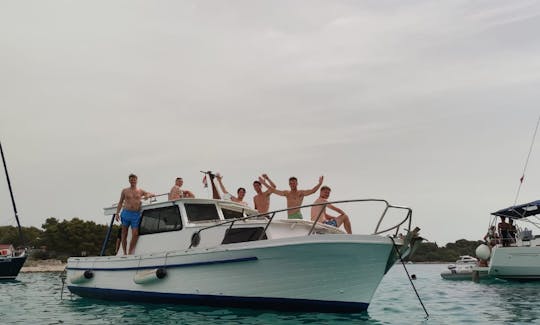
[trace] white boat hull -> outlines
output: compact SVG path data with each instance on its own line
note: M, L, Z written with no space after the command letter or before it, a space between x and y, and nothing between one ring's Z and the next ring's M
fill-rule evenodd
M118 300L132 300L139 301L265 308L285 310L302 310L334 312L357 312L366 310L394 255L392 241L387 237L368 235L325 235L317 236L286 238L225 245L214 248L195 249L143 255L76 258L69 258L67 269L68 289L79 296ZM166 275L162 279L152 278L152 271L160 268L166 269ZM92 270L92 278L81 280L81 272ZM70 279L77 279L74 284Z
M492 253L489 271L489 275L502 279L515 280L540 280L540 247L536 246L521 246L517 247L495 247Z

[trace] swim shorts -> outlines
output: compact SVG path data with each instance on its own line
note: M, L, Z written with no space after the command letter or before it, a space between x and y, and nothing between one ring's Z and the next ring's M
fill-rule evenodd
M123 209L121 213L121 215L120 213L122 226L124 226L129 227L131 224L131 228L139 228L141 211L134 211Z
M324 224L332 226L337 227L337 223L335 219L330 219L332 220L327 220L323 222Z
M303 217L300 211L292 214L290 214L288 215L288 219L303 219Z

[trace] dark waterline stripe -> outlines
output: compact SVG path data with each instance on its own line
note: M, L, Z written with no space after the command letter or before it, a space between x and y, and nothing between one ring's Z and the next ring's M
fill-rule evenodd
M356 302L326 301L305 299L283 298L247 297L235 296L184 294L151 292L124 290L105 289L89 287L71 286L67 288L73 293L82 297L93 298L108 300L118 300L157 303L167 303L193 305L201 305L219 307L225 306L230 307L282 310L283 311L303 311L341 313L355 313L367 310L369 303Z
M245 257L247 258L242 258L223 260L210 261L190 263L180 264L160 265L146 266L136 267L114 268L91 268L87 267L83 268L79 267L67 267L66 270L84 270L107 271L115 271L136 270L151 269L164 267L162 268L174 268L189 267L205 265L221 264L242 262L251 261L257 260L257 257Z

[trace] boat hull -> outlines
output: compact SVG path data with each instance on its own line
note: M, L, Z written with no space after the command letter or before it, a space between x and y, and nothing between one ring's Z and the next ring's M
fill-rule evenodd
M106 299L255 308L300 311L339 312L360 312L367 309L375 291L387 270L386 266L394 253L392 242L387 237L354 235L325 235L224 245L214 249L195 249L137 256L102 257L88 258L72 258L68 260L67 273L68 287L71 292L80 296ZM91 278L75 283L69 279L75 279L77 274L89 270L94 273ZM167 275L160 279L151 277L152 270L165 269ZM141 272L150 279L141 284L135 282Z
M536 246L522 246L520 247L498 247L494 249L492 253L489 271L489 275L502 279L510 280L531 281L536 281L540 280L540 247Z
M0 258L0 280L10 280L15 279L18 275L28 256L24 255L23 256L11 257L6 257Z

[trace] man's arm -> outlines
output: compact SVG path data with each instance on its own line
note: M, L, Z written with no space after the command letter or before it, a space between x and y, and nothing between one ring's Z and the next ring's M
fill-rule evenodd
M262 174L262 177L266 180L267 180L271 187L276 188L276 186L273 181L269 178L267 174Z
M309 190L304 190L302 191L305 196L310 195L316 192L321 186L323 182L324 178L325 177L321 176L320 175L319 182L316 186Z
M151 197L155 197L155 194L141 189L142 194L142 198L146 200L147 199Z
M329 204L328 203L327 207L332 210L338 212L340 214L345 214L345 212L339 208L333 205Z
M228 192L224 186L222 182L222 177L224 176L218 175L216 177L218 180L219 185L221 189L224 194L228 194Z
M259 176L259 180L266 188L267 186L269 192L282 196L286 196L287 195L287 191L282 190L278 190L274 187L276 186L273 187L267 184L264 178L260 177ZM276 184L272 184L274 185Z
M120 211L122 208L125 197L124 190L122 190L121 195L119 201L117 205L116 218L115 216L116 221L119 221L120 219L119 215Z

